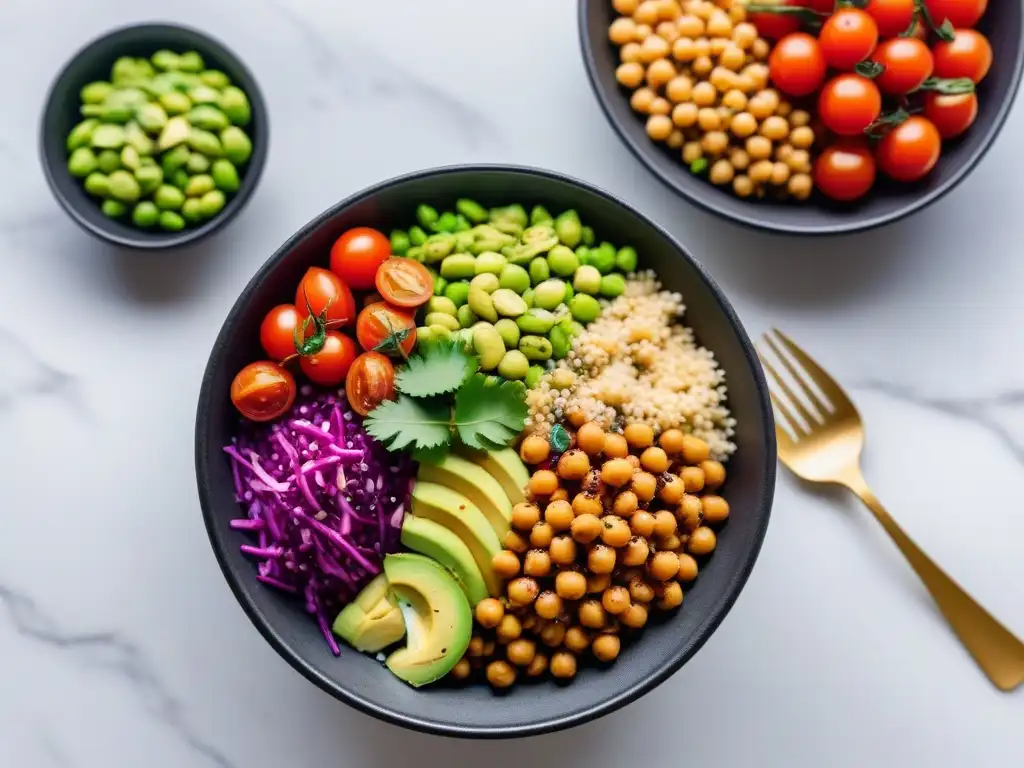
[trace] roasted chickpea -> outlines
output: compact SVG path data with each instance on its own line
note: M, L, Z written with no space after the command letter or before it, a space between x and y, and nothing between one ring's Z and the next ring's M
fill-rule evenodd
M577 549L575 541L568 534L554 537L549 547L549 556L552 562L558 565L569 565L575 561Z
M679 34L677 29L674 23L670 21L662 21L654 28L654 33L671 44L678 38Z
M584 514L574 518L570 527L572 538L579 543L587 544L593 541L601 534L603 527L598 517L590 514Z
M559 647L562 643L567 629L565 624L556 621L548 624L540 631L540 640L546 645L553 648Z
M815 137L813 129L805 125L793 128L789 136L790 141L794 147L801 149L808 149L813 145Z
M670 512L666 510L662 510L654 514L655 525L654 526L654 535L659 538L665 538L675 533L677 528L677 522L675 516Z
M613 501L612 510L618 517L628 518L635 512L638 506L638 499L635 493L630 490L624 490L619 493Z
M740 23L733 28L732 39L738 48L744 51L751 48L758 36L756 27L750 23Z
M627 588L620 586L612 586L605 590L602 596L602 607L610 614L617 615L622 613L627 610L630 604L630 596Z
M657 489L657 481L655 477L648 472L641 471L634 474L631 483L630 488L640 502L648 502L653 499Z
M520 502L513 506L511 522L513 527L525 531L529 531L536 523L540 521L540 511L536 504L526 502Z
M520 562L516 553L506 549L496 554L492 559L492 567L497 577L508 580L518 574L520 567Z
M526 673L528 677L538 677L544 674L548 669L548 658L542 653L537 652L534 656L532 660L526 668Z
M729 506L727 501L723 497L716 495L706 495L702 497L702 504L704 515L704 522L712 525L716 525L725 521L729 515Z
M789 193L798 200L805 200L810 196L813 186L811 177L807 174L802 173L798 173L791 176L787 186Z
M643 0L638 6L633 13L633 19L638 23L653 25L660 19L658 0Z
M568 530L575 516L572 505L567 501L552 501L546 507L544 513L544 519L551 527L555 532Z
M770 160L764 159L753 163L748 170L748 174L751 180L755 184L761 184L766 183L770 180L774 165Z
M703 57L709 57L711 53L711 45L709 40L705 37L699 37L694 40L695 49L698 58Z
M708 77L708 81L714 86L717 91L724 94L733 88L736 82L737 74L723 66L714 66Z
M576 571L559 571L555 578L555 586L556 594L565 600L578 600L586 594L587 585L586 578L583 574Z
M722 105L727 107L735 113L739 113L746 109L747 103L747 97L740 89L733 87L726 92L722 98ZM732 123L730 119L730 128Z
M621 17L614 20L609 27L608 35L611 42L617 45L623 45L636 40L636 23L633 19Z
M769 78L769 69L764 63L755 63L745 66L741 74L746 75L752 79L755 88L759 90L763 89L767 86Z
M693 39L686 37L679 37L673 42L672 51L673 58L677 61L682 63L691 62L697 57L697 48Z
M685 143L681 155L684 163L691 164L703 156L703 149L699 141L692 141Z
M634 62L627 62L619 65L616 70L616 79L618 83L628 88L636 88L640 86L644 80L645 72L643 67L640 63Z
M511 614L505 614L495 630L497 641L502 644L506 644L518 638L522 633L523 628L519 618Z
M527 577L519 577L509 582L507 589L508 598L513 605L530 605L536 598L540 590L538 584L533 578Z
M567 629L564 640L564 644L566 648L574 653L581 653L589 647L591 642L591 637L582 627L574 626Z
M762 38L757 38L752 44L750 50L755 59L759 61L763 61L768 58L770 51L770 46L768 42Z
M503 545L505 549L514 553L523 554L528 550L530 545L529 541L518 532L514 530L509 530L506 534L503 540Z
M678 555L679 565L678 578L684 582L690 582L696 579L698 572L698 565L696 560L689 554L683 553Z
M677 533L673 533L659 540L658 545L659 549L675 551L679 549L683 546L683 542L680 538Z
M678 75L667 83L665 91L667 98L674 103L679 103L688 101L692 93L693 81L688 75Z
M588 567L591 572L595 574L606 574L610 573L614 570L616 561L616 555L615 550L607 546L600 544L593 545L588 554Z
M706 27L707 34L711 37L731 37L733 30L733 25L727 13L721 10L716 9L711 14L707 22Z
M750 160L749 156L744 149L738 147L731 149L729 156L729 161L735 170L741 171L746 170L749 165Z
M721 65L731 71L737 72L744 66L746 57L744 51L737 45L729 44L722 52L719 59Z
M646 561L649 554L649 546L646 539L638 536L633 536L628 543L622 555L622 564L629 566L636 566L643 565Z
M566 414L571 426L578 429L587 419L585 413L580 409L576 407L571 407ZM652 93L652 99L654 96L652 91Z
M581 624L585 627L593 629L600 629L605 625L606 614L601 602L596 599L588 599L581 602L578 609L578 617Z
M589 573L586 578L587 584L587 593L592 594L601 594L611 583L611 577L610 573Z
M553 654L550 661L550 669L552 676L558 679L570 679L575 676L577 668L576 658L570 651L560 651Z
M644 603L649 603L654 599L655 593L652 585L642 578L637 577L629 581L629 591L631 600L635 602Z
M775 159L778 161L786 161L794 150L793 146L789 143L778 146L775 150Z
M530 544L535 548L546 549L550 544L554 535L554 531L550 524L546 522L540 522L531 529L530 536Z
M720 159L713 164L709 172L709 180L713 185L722 186L731 183L735 174L735 170L731 162L727 159Z
M629 541L632 534L629 526L626 521L619 517L614 515L607 515L600 520L603 526L601 537L603 543L611 547L616 548L625 546Z
M623 435L614 433L609 433L605 435L604 450L604 454L610 459L621 459L628 455L628 444L626 439Z
M800 173L809 174L811 170L810 161L810 156L808 151L803 149L795 149L787 159L787 163L793 172Z
M807 126L810 124L810 115L807 111L800 109L795 109L790 113L789 118L790 125L795 129L795 128Z
M601 469L601 478L604 483L615 487L619 487L627 483L632 478L633 472L633 465L626 459L617 459L606 460Z
M549 575L551 571L551 559L546 549L530 549L524 557L523 572L526 576L539 577L543 577Z
M705 526L701 526L694 530L690 535L688 543L688 550L691 555L702 556L710 554L715 549L717 542L717 538L713 530Z
M752 160L756 161L765 160L770 158L772 149L771 141L763 136L754 135L747 138L745 145L745 149ZM699 460L687 459L684 451L684 457L688 463L695 463Z
M534 609L538 615L542 618L551 620L557 618L561 613L563 609L563 601L554 591L547 590L540 593L534 604Z
M486 672L486 676L489 683L496 688L507 688L514 684L516 677L516 672L514 668L505 661L493 661L487 665Z
M623 625L633 628L641 628L646 624L648 616L648 611L646 605L639 603L632 603L627 610L620 615L619 619ZM652 600L654 596L653 590L650 591Z
M634 472L640 468L640 464L639 457L635 455L630 455L625 458L631 465Z
M575 495L572 501L571 510L575 516L586 514L591 514L597 516L603 514L603 508L599 496L582 491Z
M645 449L640 457L642 467L649 472L659 474L666 471L670 465L670 461L665 450L659 447L653 446Z
M753 115L748 112L741 112L733 116L730 126L730 130L736 137L741 139L751 137L757 128L757 122Z
M484 655L484 639L478 635L473 635L468 645L466 655L471 658L478 658Z
M568 500L568 492L565 488L559 487L555 492L551 494L548 500L550 504L550 502L556 502L560 501L567 502Z
M657 141L664 141L671 133L673 126L671 118L666 115L660 114L651 114L648 119L646 125L646 132L650 139Z
M674 552L662 550L654 554L648 564L648 569L651 576L660 581L665 581L676 578L679 568L678 556Z
M655 525L655 519L653 515L645 510L639 510L630 519L630 525L632 530L635 535L643 537L650 537L653 533Z
M538 470L532 476L529 483L529 489L531 494L536 497L550 496L558 487L558 478L554 472L550 470Z
M529 435L523 439L520 449L520 457L525 463L533 465L537 464L547 459L550 451L550 447L548 441L539 435Z
M640 64L640 79L637 84L638 86L642 82L645 72L640 60L641 47L638 42L630 42L622 46L619 50L619 58L622 63L633 63Z
M615 10L621 15L630 16L635 13L639 4L640 0L612 0L612 4Z
M714 105L717 99L718 93L717 89L710 82L702 81L693 86L691 97L692 101L699 107L709 107ZM699 57L694 62L692 66L694 74L700 77L705 77L709 75L713 67L709 58L705 57Z
M683 591L678 581L667 581L661 588L658 595L657 607L662 610L671 610L676 608L682 604L683 600Z
M619 637L613 634L600 634L593 642L591 647L594 655L597 659L603 662L610 662L616 659L620 651L621 644Z
M783 162L774 162L771 176L769 182L776 186L780 186L786 183L790 177L791 171L788 165Z
M667 454L679 454L682 450L684 434L681 430L673 428L663 432L659 438L659 445Z
M678 476L666 473L662 475L662 485L658 492L658 498L667 505L675 506L680 502L685 492L685 484Z
M673 110L671 118L674 124L680 128L689 128L695 125L700 111L696 104L689 102L677 104Z
M511 640L506 649L506 656L509 662L517 666L529 666L535 660L536 644L534 640L525 638Z
M578 430L576 435L577 447L590 456L595 456L601 453L604 449L605 433L601 426L594 422L589 422L582 425Z
M671 46L668 41L655 34L650 34L643 39L641 43L641 50L640 54L641 62L649 65L659 60L662 60L670 54ZM635 27L633 34L635 39L637 35Z
M693 466L682 467L680 472L680 476L685 486L687 492L691 493L702 490L704 486L704 473L699 467Z
M648 67L646 74L646 81L649 86L656 90L660 89L675 77L677 73L673 64L667 59L662 58L651 63Z
M761 135L773 141L779 142L785 140L789 134L789 124L785 118L777 115L773 115L766 118L761 125L760 130Z
M667 116L670 114L672 106L668 100L658 96L651 104L649 108L650 115L662 115Z
M630 99L631 106L635 111L646 114L650 113L650 109L657 96L652 89L645 87L641 87L634 91ZM548 450L547 441L544 441L545 446ZM540 463L539 462L526 462L529 463ZM543 438L537 438L543 441Z
M676 150L680 149L685 142L685 138L683 132L677 128L670 135L668 139L666 139L666 146L670 149Z
M482 626L486 628L494 628L500 623L504 615L504 607L500 600L493 598L486 598L478 603L475 608L475 613L476 621Z
M754 185L750 176L744 175L737 175L733 181L733 188L734 192L738 197L743 198L749 197L754 192Z
M686 494L682 499L676 513L677 518L679 522L681 530L686 533L690 533L700 526L703 519L702 503L700 498L694 495Z
M728 149L729 141L727 134L722 131L710 131L703 136L701 140L701 146L705 153L716 157L722 154Z
M472 669L468 658L464 657L458 661L449 674L454 680L461 681L466 679L470 676Z
M686 37L695 39L705 34L705 24L702 19L694 15L689 14L685 14L676 19L676 25L680 35Z

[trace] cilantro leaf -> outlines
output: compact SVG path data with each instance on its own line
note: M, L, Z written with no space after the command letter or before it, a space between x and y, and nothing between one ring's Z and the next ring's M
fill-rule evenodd
M479 364L476 357L466 352L459 341L447 340L429 345L418 354L410 358L407 364L396 376L396 386L402 392L413 397L429 397L457 390L477 369Z
M451 408L446 403L428 399L418 399L401 395L396 400L384 402L373 410L364 420L364 427L368 434L380 441L392 452L407 449L430 449L448 445L452 439Z
M528 411L524 396L524 388L517 382L508 381L498 386L486 386L484 376L477 375L469 379L455 395L454 422L462 441L473 449L492 450L497 446L508 446L524 427Z

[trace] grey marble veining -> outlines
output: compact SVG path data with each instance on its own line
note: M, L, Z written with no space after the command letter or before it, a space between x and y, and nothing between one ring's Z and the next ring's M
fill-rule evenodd
M336 703L296 675L253 630L219 575L200 520L192 463L192 422L201 373L220 322L249 276L295 229L340 198L387 177L426 167L471 160L547 166L613 189L670 229L722 284L752 335L776 325L790 332L848 386L868 425L865 470L877 493L918 542L1017 633L1024 634L1024 510L1019 491L1024 474L1023 258L1019 192L1024 114L1018 105L997 145L963 186L924 213L882 230L839 239L810 240L764 237L707 217L668 194L618 143L590 93L579 57L573 0L392 0L389 4L299 0L36 0L0 3L0 66L7 74L0 126L0 465L0 763L13 768L361 766L623 766L643 756L648 766L998 766L1024 763L1024 694L1000 695L990 687L947 631L922 589L866 514L844 495L811 491L781 474L772 524L750 583L717 634L679 674L635 705L573 731L512 743L455 742L397 730ZM237 50L259 78L272 112L272 146L264 178L250 207L215 239L169 255L141 255L97 244L72 225L49 195L35 156L37 119L47 84L75 47L115 25L168 18L207 29Z

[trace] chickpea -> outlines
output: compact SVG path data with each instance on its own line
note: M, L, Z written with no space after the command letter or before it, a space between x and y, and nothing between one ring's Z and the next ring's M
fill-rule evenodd
M486 628L494 628L499 624L504 615L504 606L500 601L494 598L486 598L478 603L475 608L475 613L476 621L482 626Z
M620 487L629 481L633 474L633 467L627 459L611 459L604 463L601 470L601 480L609 486Z
M795 149L787 160L787 163L793 172L808 174L811 172L810 156L806 149Z
M681 586L678 581L670 581L665 583L659 595L659 599L657 603L658 608L665 610L671 610L676 608L682 604L683 600L683 591Z
M581 624L585 627L593 629L600 629L605 625L606 614L601 602L596 599L587 599L580 603L578 610L578 617Z
M555 586L556 594L565 600L577 600L585 595L587 586L585 575L576 571L559 571L555 578Z
M769 79L769 70L767 66L762 63L754 63L746 66L742 71L743 74L749 76L754 84L754 88L758 90L763 89L767 86Z
M728 131L735 111L727 106L719 105L716 110L719 116L722 131Z
M647 502L653 499L657 489L657 482L654 476L647 472L640 471L634 474L632 480L630 488L636 496L641 502Z
M615 550L607 546L600 544L596 544L590 550L588 554L587 565L589 570L595 574L609 574L614 570L616 562L616 555Z
M576 435L577 447L590 456L595 456L601 453L604 449L605 433L601 426L595 422L587 422L579 428Z
M731 37L736 46L743 51L750 49L753 45L757 38L757 29L753 24L744 22L736 25L733 29Z
M541 592L534 604L534 609L539 617L550 620L556 618L562 613L563 607L563 600L555 592L548 590Z
M632 15L637 10L640 0L612 0L612 4L615 10L620 14L628 16Z
M647 135L653 140L658 141L663 141L668 138L673 128L672 119L665 115L653 114L649 116L646 126Z
M531 477L529 485L530 493L535 496L549 496L559 487L558 479L556 474L550 470L537 470Z
M668 454L679 454L682 450L684 434L681 430L673 428L664 431L659 438L658 442L661 448Z
M763 99L770 108L773 113L779 109L781 100L778 92L771 88L765 88L756 95L756 97Z
M675 125L681 128L688 128L694 125L698 118L699 109L693 102L686 102L675 105L672 114L672 120Z
M776 115L780 116L784 118L788 117L792 111L792 106L789 102L785 101L780 101L776 109Z
M550 661L550 669L552 676L558 679L570 679L575 676L577 668L576 658L570 651L560 651L553 654Z
M547 576L551 571L551 559L546 549L532 549L524 556L523 572L526 576L539 577Z
M551 561L557 565L569 565L575 561L577 550L575 541L568 535L554 537L549 547L549 556Z
M667 510L661 510L654 514L654 528L653 535L661 539L668 537L675 533L677 529L677 521L673 513Z
M675 67L668 59L660 58L649 64L646 75L646 79L647 83L651 88L658 89L670 82L677 74Z
M464 657L459 660L449 673L454 680L461 681L466 679L470 676L472 669L468 658Z
M534 526L530 533L530 543L533 547L545 549L550 545L554 535L554 531L550 524L546 522L540 522Z
M528 435L522 442L520 449L520 457L525 463L534 465L540 463L548 458L550 447L548 441L539 435Z
M631 63L622 63L616 70L616 80L622 85L629 88L636 88L640 86L644 78L644 68L638 63L633 62Z
M737 175L733 181L733 188L734 192L738 197L743 198L749 197L753 193L754 189L753 182L749 176L745 175Z
M720 65L732 73L737 73L744 66L745 60L745 56L744 51L739 47L730 43L722 52L719 58Z
M786 161L794 150L793 145L786 143L777 147L775 151L775 159L778 161Z
M770 160L762 159L752 164L748 171L751 181L756 184L761 184L769 181L774 165Z
M611 577L610 573L591 573L587 575L587 593L592 594L600 594L611 585Z
M692 62L698 56L697 51L697 47L694 40L688 37L680 37L674 41L672 48L672 55L675 60L682 63Z
M791 171L788 165L783 162L775 162L773 168L770 181L773 185L780 186L786 183L790 177Z
M653 587L644 579L639 577L631 580L629 584L630 599L636 603L649 603L654 599L655 595Z
M548 669L548 658L542 653L537 652L534 656L532 660L527 667L526 671L527 677L538 677L544 674Z
M753 115L748 112L740 112L733 117L730 126L730 130L736 137L741 139L751 137L757 128L757 122Z
M694 40L696 55L698 58L703 57L709 57L711 53L711 46L710 42L707 38L702 36Z
M536 598L539 592L539 587L537 583L533 578L527 577L519 577L509 582L507 588L508 598L513 605L530 605Z
M555 492L550 495L549 499L549 503L552 502L563 501L568 502L568 492L566 488L559 487Z
M747 18L747 6L743 3L734 1L728 9L728 15L735 25L745 22Z
M612 586L605 590L601 599L602 605L606 612L613 615L618 615L627 610L630 604L630 598L628 588L621 586Z
M633 536L627 544L622 556L622 561L624 565L631 566L639 566L645 563L649 555L649 546L646 539L638 536Z
M720 37L731 38L733 30L733 25L727 14L723 11L716 9L710 16L707 22L706 29L708 35L712 37Z
M754 79L748 74L741 73L737 76L736 83L736 88L742 92L747 97L757 89Z
M626 490L619 493L616 497L613 503L612 510L614 514L624 518L631 517L638 507L638 499L635 493L630 490Z
M729 504L723 497L716 495L705 495L702 499L702 504L705 522L712 525L723 523L729 517Z
M571 506L572 513L577 516L585 514L591 514L599 517L603 512L603 507L598 496L590 494L586 492L579 492L573 499Z
M789 131L789 125L785 118L777 115L772 115L765 118L760 127L760 131L761 135L770 140L780 142L787 138Z
M688 550L691 555L702 556L707 555L714 551L717 543L717 538L713 530L705 526L701 526L694 530L690 535L688 543Z
M670 21L662 21L655 27L654 31L657 36L663 39L670 44L674 42L679 36L676 26Z
M614 20L610 25L608 35L611 42L617 45L622 45L636 40L636 23L633 19L621 17Z
M806 200L811 194L813 184L810 176L803 173L798 173L791 176L787 187L790 194L798 200Z
M687 75L678 75L668 82L665 89L665 94L669 100L678 105L689 100L692 94L693 80ZM675 122L675 110L673 110L673 118Z
M509 662L517 666L529 666L535 660L536 646L535 641L527 638L520 638L514 640L509 643L506 649L506 656Z
M629 541L631 536L631 532L628 524L621 518L610 514L602 519L603 530L601 536L603 542L610 547L617 548L625 546Z
M794 127L789 137L793 147L800 149L808 149L813 145L815 137L813 129L805 125L804 126Z
M505 549L514 553L523 554L528 550L530 545L528 539L524 538L520 533L514 530L509 530L506 534L503 540L503 545Z
M654 25L659 19L659 5L657 0L643 0L638 6L633 14L633 19L638 23Z
M677 30L681 36L695 39L701 37L705 32L705 25L703 19L691 14L684 14L676 20Z
M684 484L686 491L691 493L702 490L704 486L704 475L702 470L698 467L687 466L682 468L680 472L680 477Z
M532 631L537 627L540 620L534 613L528 613L521 619L521 625L523 630ZM522 610L521 606L518 610Z
M648 612L645 605L638 603L632 603L626 611L619 616L619 619L623 625L632 628L641 628L646 624L648 616ZM653 590L650 591L652 600L654 596Z
M574 626L567 629L564 640L564 644L566 648L574 653L580 653L587 649L591 643L591 637L582 627Z
M758 38L751 44L750 51L754 58L758 61L763 61L768 58L771 49L769 43L762 38Z
M619 51L619 58L622 63L635 63L640 64L640 57L641 47L639 43L635 42L629 42L622 46ZM641 64L640 77L642 82L643 76L645 72Z
M673 552L665 550L658 552L653 556L648 564L648 570L652 577L660 581L665 581L675 578L679 569L679 565L678 556Z
M570 423L573 427L578 429L587 420L586 416L582 410L576 407L572 407L567 413L567 417ZM654 97L653 91L651 92L652 100Z
M620 651L621 644L619 639L616 635L610 634L602 634L593 641L592 648L595 657L602 662L610 662L616 659Z
M705 153L717 157L727 150L729 142L727 135L722 131L710 131L704 135L701 141L701 146Z
M792 111L789 117L790 125L796 128L809 126L810 120L810 115L806 110L797 109Z
M770 140L763 136L759 136L755 135L748 138L745 145L746 150L752 160L756 161L767 160L771 155L772 145ZM687 459L688 462L693 460Z
M682 442L681 452L683 460L688 464L696 464L708 458L710 454L710 448L706 441L692 435L684 435Z
M722 105L729 108L734 114L744 111L747 105L747 97L742 91L735 87L733 87L726 92L722 98Z
M631 529L635 535L646 538L653 535L655 524L655 519L653 515L645 510L642 510L635 513L630 520Z
M699 82L693 87L691 96L693 103L699 107L710 107L715 104L718 93L714 85L709 82ZM699 73L695 67L694 73L702 76L708 73ZM710 72L710 67L707 71Z
M605 435L604 454L610 459L617 459L624 458L628 453L628 443L623 435L614 433L609 433Z
M748 154L742 149L737 147L730 150L729 154L728 161L732 166L734 170L743 171L749 166L750 159Z
M676 515L682 531L689 533L699 527L703 519L703 512L701 499L695 495L685 494L676 512Z
M655 93L651 88L643 87L634 91L630 99L631 106L635 111L646 114L650 113L650 108L657 97ZM547 458L548 444L544 439L537 436L537 439L544 442L545 448L544 458ZM527 463L538 463L544 459L536 461L527 461Z
M587 544L593 541L601 534L603 527L599 519L596 515L588 514L585 514L575 517L570 526L572 538L577 542Z
M659 14L661 19L672 21L676 20L682 13L682 8L677 0L660 0L659 5Z
M709 173L709 179L712 184L719 186L729 184L734 178L735 169L729 160L725 159L720 159L713 164Z
M658 96L651 104L649 108L649 113L652 115L662 115L667 116L670 114L672 106L668 100Z
M585 452L577 448L569 450L561 455L557 463L557 474L563 479L576 481L581 480L585 477L590 468L590 463L589 458ZM652 119L660 116L652 116Z
M506 614L496 628L496 638L499 643L503 644L507 644L515 640L521 636L523 629L522 623L519 618L511 614Z
M700 128L704 131L719 130L721 126L721 119L716 109L709 107L704 107L699 109L697 117L697 122Z
M683 545L683 540L675 533L670 534L670 535L659 540L658 545L659 549L670 550L674 552L681 548Z
M696 579L698 572L698 563L690 554L682 553L678 554L679 564L678 578L682 581L687 582L691 582Z
M545 509L544 515L544 519L551 527L555 532L568 530L575 516L572 505L567 501L551 501Z
M516 554L510 550L506 549L496 554L492 559L492 567L496 575L503 579L508 579L513 577L518 574L520 566L520 561Z
M553 648L559 647L563 642L566 630L565 624L558 622L551 622L544 627L540 633L540 639L546 645Z
M516 677L516 672L514 668L505 661L493 661L487 665L486 672L486 676L489 683L496 688L507 688L514 684Z
M728 39L720 37L715 37L710 39L710 54L713 59L721 56L721 55L731 43Z
M478 635L473 635L468 645L466 655L471 658L478 658L484 655L484 639Z
M540 510L536 505L528 502L520 502L513 506L511 522L513 527L522 530L530 530L540 519Z
M700 141L692 141L685 143L681 154L683 162L689 165L703 156L703 150Z

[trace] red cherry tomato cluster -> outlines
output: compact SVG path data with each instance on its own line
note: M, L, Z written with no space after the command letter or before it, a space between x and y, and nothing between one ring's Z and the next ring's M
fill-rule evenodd
M293 304L281 304L268 311L260 326L260 344L269 358L246 365L234 378L230 392L232 402L242 415L254 421L270 421L283 415L294 403L298 384L289 367L293 362L309 381L328 388L344 385L351 409L364 416L384 400L394 397L394 367L389 357L407 356L416 344L415 310L432 296L434 280L424 265L410 259L392 256L389 238L375 229L360 227L345 231L330 248L329 269L310 267L298 283ZM357 313L355 291L364 292L363 309ZM339 330L354 323L356 340Z
M922 179L937 165L944 141L962 135L976 119L979 104L973 87L987 75L993 55L986 37L972 28L986 11L988 0L872 0L857 4L827 0L784 0L776 5L753 4L750 18L762 36L776 41L769 57L769 74L775 86L790 97L816 98L818 119L831 135L827 137L812 169L815 187L830 198L847 202L865 196L872 188L878 171L899 182L913 182Z

